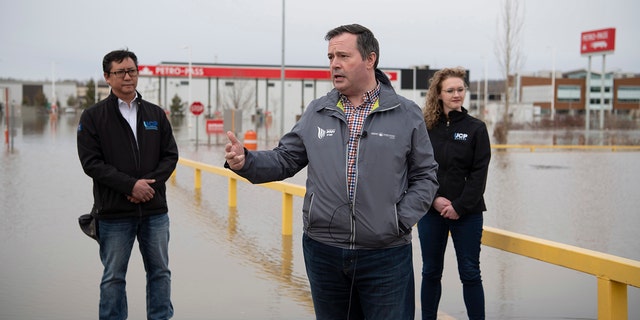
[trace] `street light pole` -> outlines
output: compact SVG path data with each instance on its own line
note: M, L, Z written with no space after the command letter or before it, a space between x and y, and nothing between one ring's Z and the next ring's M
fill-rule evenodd
M190 108L192 101L192 50L190 45L186 45L182 48L188 50L188 67L187 71L188 77L188 91L187 110L187 114L189 133L189 137L193 136L192 135L192 131L191 131L193 127L192 121L193 121L192 117L193 117L188 110Z
M483 94L484 107L483 112L486 112L488 107L488 58L485 58L484 65L484 96ZM484 120L484 113L482 116Z
M588 57L588 66L586 79L585 106L585 130L588 132L590 129L590 111L591 89L591 77L592 57L590 54Z
M282 135L284 134L285 106L285 46L285 0L282 0L282 30L281 65L281 105L280 128L280 134Z
M417 100L416 92L417 88L416 82L417 80L417 65L414 65L413 70L413 99L415 103Z
M189 80L188 87L188 105L190 106L192 102L192 55L192 51L191 46L188 46L188 59L189 57L188 64L188 82Z
M52 106L56 104L56 97L55 78L55 62L52 62L52 83L51 81L52 87ZM54 111L52 107L52 112Z
M604 119L605 99L604 95L605 87L605 76L606 78L605 69L605 64L606 54L602 54L602 63L601 84L601 89L600 87L601 98L600 100L601 104L599 121L599 125L601 130L604 129Z
M556 49L554 46L552 49L552 78L551 87L552 91L551 100L551 120L554 121L555 111L556 89L555 90L556 70Z

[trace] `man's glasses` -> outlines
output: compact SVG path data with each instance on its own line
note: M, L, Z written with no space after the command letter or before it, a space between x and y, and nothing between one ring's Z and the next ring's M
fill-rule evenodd
M453 89L442 90L442 92L452 96L453 95L456 93L457 93L460 95L464 95L466 88L462 87L461 88Z
M124 78L125 76L125 74L127 74L131 77L134 77L138 75L138 69L129 69L127 70L118 70L113 72L109 72L109 74L111 74L118 78Z

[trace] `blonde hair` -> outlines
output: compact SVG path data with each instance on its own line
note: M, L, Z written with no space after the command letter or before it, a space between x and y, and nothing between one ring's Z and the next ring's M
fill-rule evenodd
M454 68L445 68L437 71L429 81L429 87L423 112L425 122L428 130L434 127L443 111L442 101L438 98L441 92L443 81L449 78L459 78L466 82L466 70L461 67L456 67Z

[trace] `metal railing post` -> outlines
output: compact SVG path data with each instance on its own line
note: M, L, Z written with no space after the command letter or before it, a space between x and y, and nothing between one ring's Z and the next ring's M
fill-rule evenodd
M197 189L201 189L201 180L202 170L197 168L196 168L194 172L194 188Z
M233 178L229 178L228 195L229 208L230 207L237 207L237 179Z
M282 195L282 235L292 235L292 224L293 224L292 220L293 214L293 194L283 192Z
M598 277L598 320L605 320L628 319L627 292L627 285L619 282L613 281L609 279Z

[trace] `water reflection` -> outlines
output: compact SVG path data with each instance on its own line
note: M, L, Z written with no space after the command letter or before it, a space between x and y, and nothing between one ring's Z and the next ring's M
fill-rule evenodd
M231 249L234 255L250 264L266 278L277 282L280 288L279 294L294 300L305 307L309 313L313 315L313 306L307 279L304 274L295 274L293 264L293 241L292 236L280 236L280 252L271 247L267 250L262 250L258 244L263 241L239 226L239 214L237 208L229 207L223 210L210 207L208 203L203 203L202 194L202 189L196 189L184 188L176 182L176 178L173 178L170 183L177 190L183 194L185 199L191 194L193 195L193 202L187 213L196 217L203 225L207 226L206 231L207 237L218 242L222 242ZM273 229L273 225L268 227L270 233L278 232L279 229ZM224 240L219 239L220 235L225 235ZM226 217L220 213L227 211ZM253 214L251 211L246 214Z

